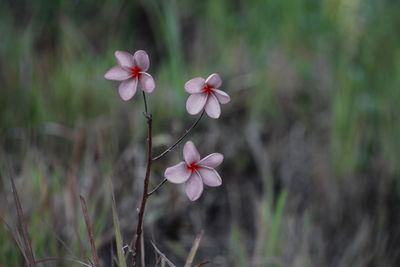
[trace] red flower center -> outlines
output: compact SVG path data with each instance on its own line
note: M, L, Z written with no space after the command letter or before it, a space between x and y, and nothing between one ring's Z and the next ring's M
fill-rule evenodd
M138 66L134 66L136 67L130 69L131 74L131 76L132 74L131 79L135 79L137 77L139 80L142 74L138 72L142 71L141 70Z
M195 163L197 162L193 162L189 165L187 165L187 169L191 172L193 173L194 172L198 169L199 169L199 166Z
M212 90L214 87L210 85L206 84L205 84L203 88L203 92L208 95L211 95L213 92L213 90Z

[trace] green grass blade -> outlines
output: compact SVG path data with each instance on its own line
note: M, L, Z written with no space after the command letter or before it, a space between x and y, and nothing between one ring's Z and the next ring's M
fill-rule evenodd
M111 179L110 180L110 185L112 196L112 207L113 219L115 234L116 244L118 256L119 266L122 267L127 267L124 255L122 246L123 242L121 233L120 229L119 220L117 213L116 204L112 186Z
M277 246L280 229L281 221L286 201L287 196L287 192L286 191L282 191L279 195L275 210L274 212L272 225L268 241L267 248L267 255L271 256L274 255Z

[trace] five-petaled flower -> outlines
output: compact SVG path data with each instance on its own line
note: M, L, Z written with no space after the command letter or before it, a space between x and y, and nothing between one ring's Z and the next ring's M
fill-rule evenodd
M122 81L118 89L120 95L123 100L127 101L132 98L135 94L137 89L138 84L144 92L149 93L153 92L155 86L155 82L152 76L146 72L150 65L149 58L146 52L142 50L137 50L133 56L130 53L122 51L116 51L115 54L116 60L117 58L118 65L113 67L105 73L104 77L108 80L118 81Z
M186 108L189 114L193 115L197 114L204 108L208 116L215 119L219 118L221 111L220 104L225 104L230 102L230 98L228 94L223 91L216 89L221 86L222 82L221 78L218 74L214 73L209 76L206 80L201 77L197 77L190 80L184 86L187 93L191 94L187 100L186 104Z
M214 187L222 185L222 179L214 168L221 164L224 158L222 154L218 153L213 153L200 160L200 155L193 142L189 141L185 144L183 152L184 161L166 169L165 174L166 179L172 183L180 184L185 182L186 188L186 193L190 200L193 201L197 200L201 195L203 191L203 184Z

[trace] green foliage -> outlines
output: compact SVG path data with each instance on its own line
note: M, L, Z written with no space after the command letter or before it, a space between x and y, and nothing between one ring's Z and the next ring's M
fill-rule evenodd
M278 250L279 252L278 242L280 239L279 237L282 217L287 196L287 193L283 190L279 195L275 208L272 212L271 207L267 207L268 203L265 203L266 209L262 225L266 226L271 223L271 228L270 228L266 251L265 255L268 257L269 256L279 255Z
M233 258L231 260L231 265L234 266L247 266L247 260L248 262L247 253L245 242L245 239L242 237L238 226L237 225L233 225L231 232L231 241L230 239L231 245L231 254Z
M149 101L154 115L154 127L158 132L172 115L183 119L186 94L183 89L185 81L195 76L206 76L215 71L224 76L224 89L232 96L232 117L245 110L244 118L256 115L274 125L296 121L314 128L325 127L328 135L334 178L358 179L360 173L367 173L377 164L382 171L380 178L387 184L400 184L400 104L400 34L399 1L313 0L296 1L282 0L258 0L236 1L221 0L189 1L158 0L121 2L109 0L95 1L66 1L42 0L38 1L19 1L20 5L5 1L0 4L0 81L0 136L7 147L19 140L21 130L29 136L23 146L51 146L52 142L65 145L67 141L34 139L35 134L41 136L43 124L53 122L75 129L101 117L115 125L128 136L120 142L124 145L131 142L130 137L141 138L146 131L135 126L136 121L140 120L141 104L139 93L131 103L122 103L118 96L116 84L103 79L106 70L115 63L113 51L147 49L151 56L151 72L157 80L156 92ZM68 194L66 182L72 163L46 162L50 167L38 168L34 156L16 155L22 158L21 168L30 176L30 194L38 196L30 212L29 228L36 254L63 255L52 235L43 229L42 219L51 221L54 214L38 207L50 208L49 201L57 194ZM285 206L290 197L288 191L270 192L270 184L261 203L263 234L257 250L268 258L280 257L283 242L282 229ZM0 265L21 266L21 258L6 229L0 227ZM230 240L235 263L245 267L251 258L244 245L245 240L239 226L233 225ZM112 135L106 135L103 148L111 155L100 160L100 169L110 165L119 144ZM104 204L96 213L94 228L96 240L101 236L111 209ZM112 210L119 262L123 267L122 237L115 206ZM322 112L326 112L326 127L314 118ZM73 239L72 250L80 254L78 241ZM83 218L78 225L80 234L85 235ZM185 251L179 243L176 251Z
M109 186L112 196L112 214L114 227L115 233L115 240L118 258L118 262L120 267L126 267L126 258L124 254L124 251L122 247L123 245L123 241L121 233L118 215L115 201L114 192L113 192L111 180L109 180Z
M2 224L0 228L0 264L6 266L21 266L23 261L23 258L21 254L17 248L17 244L15 242L11 242L12 239L13 241L12 235L3 224L3 221Z

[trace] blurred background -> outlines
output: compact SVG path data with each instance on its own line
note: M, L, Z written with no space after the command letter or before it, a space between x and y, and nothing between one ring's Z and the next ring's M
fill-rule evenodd
M187 140L194 140L202 156L218 151L225 155L225 161L218 169L224 184L216 188L207 187L199 200L193 203L186 198L183 185L167 184L149 199L145 219L144 234L147 266L154 266L156 259L150 240L177 266L183 266L196 235L205 230L194 263L208 260L212 266L399 266L400 262L400 49L400 2L393 0L301 0L214 0L192 1L162 0L125 1L1 0L0 6L0 214L15 230L18 222L9 177L13 175L18 189L36 259L54 257L87 259L84 252L90 257L90 246L79 201L79 194L86 198L102 266L111 266L112 256L116 255L109 178L113 184L124 245L133 239L145 171L146 129L142 97L139 93L129 102L121 101L117 91L118 83L104 80L103 74L115 64L114 51L147 50L151 61L149 72L156 80L156 91L147 97L154 120L154 149L156 154L175 141L197 117L186 114L184 83L193 77L219 73L225 82L221 88L233 98L230 103L222 106L222 114L218 121L205 117ZM0 231L0 266L23 266L25 260L3 222ZM182 145L152 166L151 188L162 180L165 168L182 160ZM81 266L71 262L47 262L39 266Z

